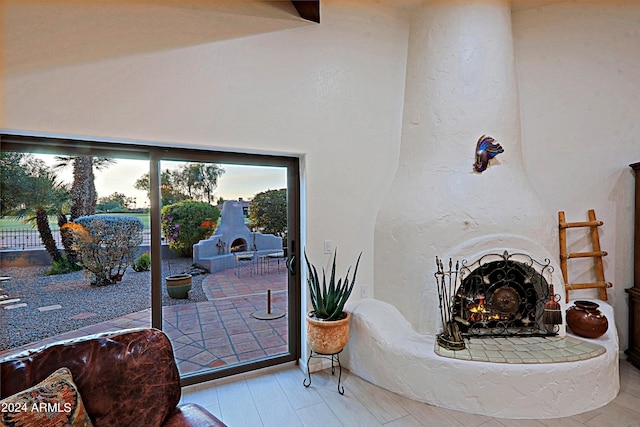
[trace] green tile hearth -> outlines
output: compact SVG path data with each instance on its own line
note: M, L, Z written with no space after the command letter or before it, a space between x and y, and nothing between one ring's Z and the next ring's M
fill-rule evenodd
M439 346L436 342L435 351L439 356L455 359L483 362L517 364L532 364L572 362L594 358L604 354L607 350L602 346L595 343L589 342L570 336L563 337L475 338L465 341L466 349L458 351L449 350Z

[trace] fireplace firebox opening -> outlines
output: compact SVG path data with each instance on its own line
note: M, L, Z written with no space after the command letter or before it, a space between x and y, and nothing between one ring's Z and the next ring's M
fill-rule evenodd
M464 339L476 337L552 336L558 334L561 318L550 323L549 312L557 309L560 296L553 293L552 277L553 269L548 259L542 263L525 254L510 254L506 251L502 254L487 254L470 264L465 261L454 266L450 260L448 271L437 258L438 270L436 274L443 327L443 331L439 336L439 343L450 349L464 349Z
M231 247L231 253L239 252L243 252L247 251L247 243L245 239L241 238L237 238L232 242Z

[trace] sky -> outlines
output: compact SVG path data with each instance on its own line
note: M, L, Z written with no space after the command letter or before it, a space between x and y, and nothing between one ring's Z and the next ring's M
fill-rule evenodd
M268 190L286 188L286 168L282 167L247 166L224 164L220 164L225 172L220 178L214 195L215 199L221 197L225 200L236 200L240 198L251 200L255 194ZM116 163L103 170L95 172L95 184L99 198L108 196L116 192L124 194L128 197L134 197L138 208L148 206L149 202L146 193L134 188L135 181L149 171L149 162L142 160L118 159ZM66 183L71 184L72 180L72 171L71 166L58 171L61 180ZM37 157L43 160L50 165L58 163L53 155L38 154ZM161 164L162 170L175 168L183 164L182 162L167 162Z

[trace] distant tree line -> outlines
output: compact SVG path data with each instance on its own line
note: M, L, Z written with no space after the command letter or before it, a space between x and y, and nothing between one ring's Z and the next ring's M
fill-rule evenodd
M203 201L210 204L214 205L214 191L217 186L219 177L223 175L225 171L221 166L215 164L193 163L192 162L175 169L168 169L161 171L160 186L161 184L161 201L163 206L173 204L185 200ZM146 173L135 182L134 187L139 190L146 192L150 200L150 174Z
M96 212L125 212L130 211L135 208L136 199L133 197L129 197L122 193L115 192L110 195L105 197L99 197L96 206Z

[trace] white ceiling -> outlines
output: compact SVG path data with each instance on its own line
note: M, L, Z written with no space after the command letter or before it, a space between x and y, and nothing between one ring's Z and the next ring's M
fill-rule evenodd
M253 35L306 25L318 25L303 20L289 0L218 0L212 1L190 0L108 0L97 2L74 0L51 2L23 0L5 0L1 4L4 19L1 33L5 72L14 72L142 52L163 50Z
M51 2L32 0L5 0L0 3L4 17L1 36L4 71L8 73L132 54L169 49L224 40L316 24L302 19L289 0L105 0L101 1L71 0ZM562 2L557 0L510 0L514 11L544 6ZM429 0L368 0L405 9L412 8ZM604 1L600 0L568 0L573 3ZM359 0L338 0L357 2Z

